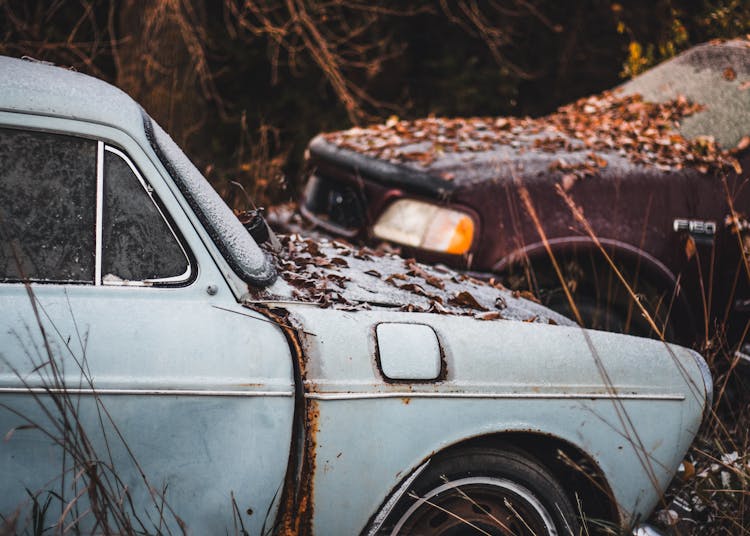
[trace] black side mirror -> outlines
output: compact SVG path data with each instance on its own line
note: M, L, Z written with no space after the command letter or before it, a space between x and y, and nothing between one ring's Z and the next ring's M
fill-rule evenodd
M263 216L263 209L254 209L252 210L244 211L238 215L238 218L243 225L248 231L255 241L259 245L269 240L269 228Z

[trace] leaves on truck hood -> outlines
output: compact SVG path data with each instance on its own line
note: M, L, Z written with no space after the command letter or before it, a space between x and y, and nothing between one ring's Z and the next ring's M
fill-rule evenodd
M354 310L385 308L407 311L472 316L482 320L508 319L568 325L573 325L569 319L542 306L522 298L494 282L481 281L441 266L427 266L410 259L364 247L356 247L342 241L321 238L313 239L293 234L279 237L283 245L281 252L274 256L279 277L275 284L262 290L251 289L250 301L294 301L312 303L325 307Z
M473 160L486 159L487 153L497 153L496 158L513 161L531 153L547 153L574 154L574 158L554 160L550 169L579 177L593 174L606 167L611 157L621 157L634 164L650 165L662 170L676 170L690 166L704 173L714 169L738 170L738 162L729 152L721 150L712 138L704 136L687 139L677 131L681 121L701 110L702 106L680 97L662 102L647 102L638 94L625 95L615 90L581 99L541 118L487 117L461 118L427 118L408 121L393 118L384 124L324 134L323 139L336 146L379 159L401 164L428 172L447 181L455 179L454 162L459 156L465 165Z

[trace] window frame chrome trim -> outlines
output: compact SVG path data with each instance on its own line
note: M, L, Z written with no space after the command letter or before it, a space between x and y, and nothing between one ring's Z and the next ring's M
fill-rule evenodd
M176 284L185 283L191 280L194 270L191 257L170 222L153 196L153 188L148 184L127 154L116 148L99 140L99 144L104 147L98 155L97 172L97 235L100 241L97 251L97 260L98 276L95 281L96 285L119 287L133 286L138 287L152 286L156 284ZM114 154L122 159L132 171L164 222L181 250L187 262L187 269L183 274L168 277L133 281L128 280L112 281L105 281L101 273L102 250L101 245L101 236L103 229L103 216L99 220L99 214L103 212L104 150ZM101 178L102 196L99 198L99 170L101 166Z
M97 139L96 187L96 202L95 231L96 235L95 242L95 263L94 286L101 286L102 282L102 276L101 272L102 262L102 249L103 213L103 186L104 178L103 173L104 151L104 142Z

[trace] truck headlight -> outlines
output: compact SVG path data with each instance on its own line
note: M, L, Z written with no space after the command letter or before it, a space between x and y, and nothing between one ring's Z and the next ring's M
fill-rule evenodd
M465 254L470 248L473 240L475 227L474 222L468 214L454 209L442 207L431 203L410 199L398 199L387 208L376 223L373 229L374 235L379 238L408 246L439 252L455 254Z

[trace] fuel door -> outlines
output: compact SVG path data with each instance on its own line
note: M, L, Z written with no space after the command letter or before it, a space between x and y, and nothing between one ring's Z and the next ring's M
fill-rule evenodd
M410 381L415 380L426 381L439 379L442 371L442 357L440 345L435 331L429 325L408 323L381 323L376 326L376 336L379 362L382 373L387 379L401 381Z

